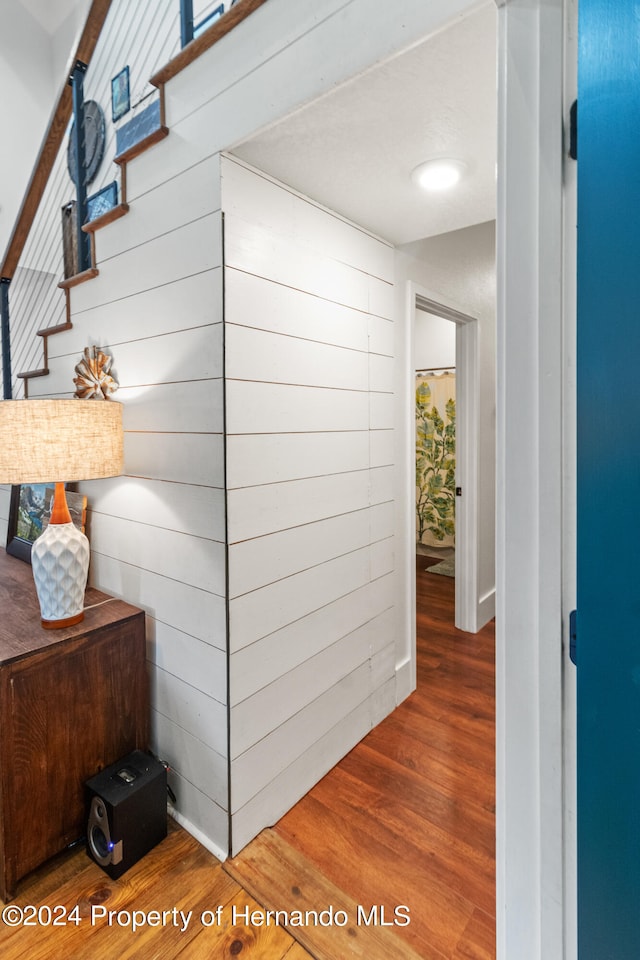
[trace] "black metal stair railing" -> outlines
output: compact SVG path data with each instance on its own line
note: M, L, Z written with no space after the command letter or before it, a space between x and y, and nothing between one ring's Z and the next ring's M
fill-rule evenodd
M1 334L3 386L3 399L12 399L11 367L11 349L10 328L9 305L9 286L11 282L9 278L0 278L0 302Z
M194 6L194 0L180 0L181 45L184 47L214 23L229 9L239 0L201 0L197 0Z
M75 159L75 165L70 172L74 175L76 195L76 225L77 272L82 273L90 268L91 263L90 236L81 230L87 219L87 176L86 153L86 134L84 100L84 78L87 68L86 64L77 61L69 80L73 94L73 106L74 122L72 130Z

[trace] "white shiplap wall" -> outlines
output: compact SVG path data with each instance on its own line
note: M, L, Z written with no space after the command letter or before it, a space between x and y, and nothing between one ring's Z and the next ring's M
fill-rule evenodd
M227 852L228 818L226 595L222 350L222 225L219 190L219 159L215 155L170 178L138 198L126 218L108 226L97 235L99 277L71 291L73 329L50 339L50 376L33 384L31 395L64 395L73 391L73 368L87 343L103 346L114 358L113 371L121 385L116 397L124 404L125 476L84 485L89 501L89 534L92 546L91 582L146 609L152 704L152 747L171 764L179 817L223 857Z
M222 203L225 214L225 327L229 575L230 701L232 848L235 852L265 826L274 822L395 705L393 469L393 251L390 246L230 157L222 157Z

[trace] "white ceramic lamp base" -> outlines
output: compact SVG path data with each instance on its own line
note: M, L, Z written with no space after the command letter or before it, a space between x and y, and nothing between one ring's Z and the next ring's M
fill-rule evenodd
M31 556L33 574L41 610L42 626L50 628L66 626L82 621L84 614L84 597L88 572L90 552L88 538L72 523L51 523L33 544Z

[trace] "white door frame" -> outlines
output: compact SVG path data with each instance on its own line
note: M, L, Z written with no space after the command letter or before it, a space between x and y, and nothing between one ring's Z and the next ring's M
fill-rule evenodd
M571 873L564 865L571 857L571 838L564 833L565 785L563 777L563 740L574 719L564 712L567 628L563 621L563 551L567 519L563 512L563 383L566 316L563 311L563 260L567 243L563 234L563 159L567 152L563 141L565 0L499 0L497 276L498 283L497 376L496 706L497 960L567 960L575 955L575 931L570 921Z
M479 629L478 562L479 521L478 516L478 441L479 421L478 320L441 301L414 282L409 282L408 291L409 367L409 383L414 384L416 368L414 326L416 308L456 323L456 486L462 487L462 497L456 499L455 528L455 627L474 634ZM407 542L412 553L408 567L412 578L413 618L415 622L415 511L410 514L413 525L407 536ZM409 420L414 429L410 450L415 451L415 399L412 391L407 399ZM410 476L414 478L415 470L410 469ZM412 648L415 661L415 643ZM415 501L415 485L412 494Z
M573 40L575 0L498 0L498 101L497 306L496 651L496 892L497 960L573 960L577 955L575 921L575 829L568 812L573 806L563 753L571 752L575 725L571 699L572 669L568 662L568 627L562 615L569 601L563 578L563 552L571 553L571 505L562 507L566 489L563 461L570 438L571 400L563 393L571 351L573 309L566 289L572 286L574 237L563 231L565 149L563 123L569 111L563 97L566 39ZM407 418L406 450L414 449L414 414ZM412 473L405 495L413 502L415 478ZM415 594L408 599L410 617L415 609ZM413 551L415 533L412 526L410 542ZM415 290L408 297L413 311Z

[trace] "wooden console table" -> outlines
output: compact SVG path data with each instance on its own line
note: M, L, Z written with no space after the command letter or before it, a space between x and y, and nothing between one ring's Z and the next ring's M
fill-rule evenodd
M30 566L0 550L0 898L12 898L18 879L86 833L84 783L90 776L137 748L148 748L149 705L143 611L91 588L87 589L85 620L69 628L43 630Z

